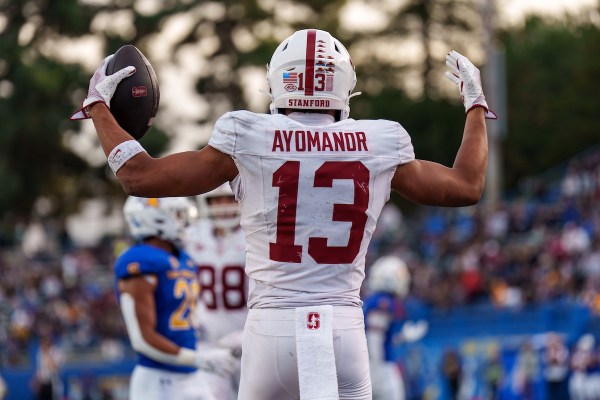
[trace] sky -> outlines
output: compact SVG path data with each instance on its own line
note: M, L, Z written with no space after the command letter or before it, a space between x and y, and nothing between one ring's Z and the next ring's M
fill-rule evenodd
M502 18L505 23L517 23L522 21L524 16L533 12L546 15L558 16L566 12L571 13L576 12L582 8L597 5L598 0L503 0L497 2L498 6L498 10Z
M534 13L549 16L560 16L566 13L576 13L583 8L598 4L598 0L491 0L495 1L497 10L499 15L499 23L501 26L517 24L521 23L528 14ZM358 28L362 30L367 29L377 30L383 27L387 21L387 9L396 7L406 0L382 0L376 8L361 0L351 0L346 4L341 25L350 30ZM482 5L489 0L480 0Z

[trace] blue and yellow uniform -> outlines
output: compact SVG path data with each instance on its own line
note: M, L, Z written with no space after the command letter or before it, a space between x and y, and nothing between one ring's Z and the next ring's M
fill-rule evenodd
M395 361L393 356L395 343L394 338L394 334L399 333L406 319L406 311L402 300L392 294L383 292L375 292L366 298L363 304L363 308L366 324L366 330L373 329L379 329L383 331L385 335L385 361ZM372 313L378 313L382 318L377 318L374 320L368 316Z
M115 273L117 292L117 297L121 296L117 285L119 280L144 275L152 275L156 277L157 282L154 295L156 311L156 331L177 345L184 348L195 349L196 345L195 331L192 322L193 311L199 294L199 286L196 273L196 266L186 253L180 251L177 256L159 248L145 244L137 244L125 251L117 260L115 266ZM191 372L197 369L193 367L166 364L154 360L138 352L138 364L142 366L161 369L176 372Z

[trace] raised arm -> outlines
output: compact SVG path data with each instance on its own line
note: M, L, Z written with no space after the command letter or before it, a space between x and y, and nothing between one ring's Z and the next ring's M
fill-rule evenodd
M487 166L488 152L487 132L484 118L497 119L496 115L489 109L482 89L479 70L465 57L453 50L447 55L446 64L450 71L445 75L458 86L466 112L466 120L463 134L463 138L452 168L447 167L437 163L423 160L416 160L398 167L392 180L392 189L398 192L404 197L416 203L427 205L446 206L465 206L475 204L480 200L483 190Z
M483 108L475 108L467 114L462 142L452 168L436 163L424 160L417 160L398 166L392 181L392 188L405 198L418 204L442 206L465 206L477 203L482 195L487 165L487 136Z
M203 150L177 153L161 158L153 158L145 152L140 152L125 163L118 171L116 176L126 192L131 195L147 197L167 197L190 196L209 191L217 187L224 182L234 179L238 173L237 168L231 157L207 145ZM90 113L105 154L108 156L118 144L134 139L119 126L105 104L97 103L91 107Z
M209 146L199 151L182 152L161 158L153 158L124 130L119 126L109 110L110 101L119 82L136 72L134 67L127 67L109 76L105 74L107 65L111 55L102 62L91 78L88 93L81 109L74 113L70 119L92 118L100 141L110 165L127 194L146 197L168 197L191 196L210 191L225 182L234 179L238 173L237 168L231 157Z

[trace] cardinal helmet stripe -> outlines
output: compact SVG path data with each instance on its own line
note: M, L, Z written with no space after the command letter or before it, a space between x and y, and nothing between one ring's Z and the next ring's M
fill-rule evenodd
M305 96L311 96L315 93L313 92L314 84L314 78L315 56L316 30L311 29L307 31L306 63L305 68Z

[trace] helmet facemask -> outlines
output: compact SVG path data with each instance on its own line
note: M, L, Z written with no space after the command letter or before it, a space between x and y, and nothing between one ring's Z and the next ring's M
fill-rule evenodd
M209 209L209 217L212 221L215 227L226 230L232 230L240 225L240 220L239 205L233 196L224 196L222 197L212 197L207 200Z
M197 197L199 209L199 217L210 219L215 227L224 230L232 230L240 225L240 208L228 183L227 182L210 192L204 194Z

